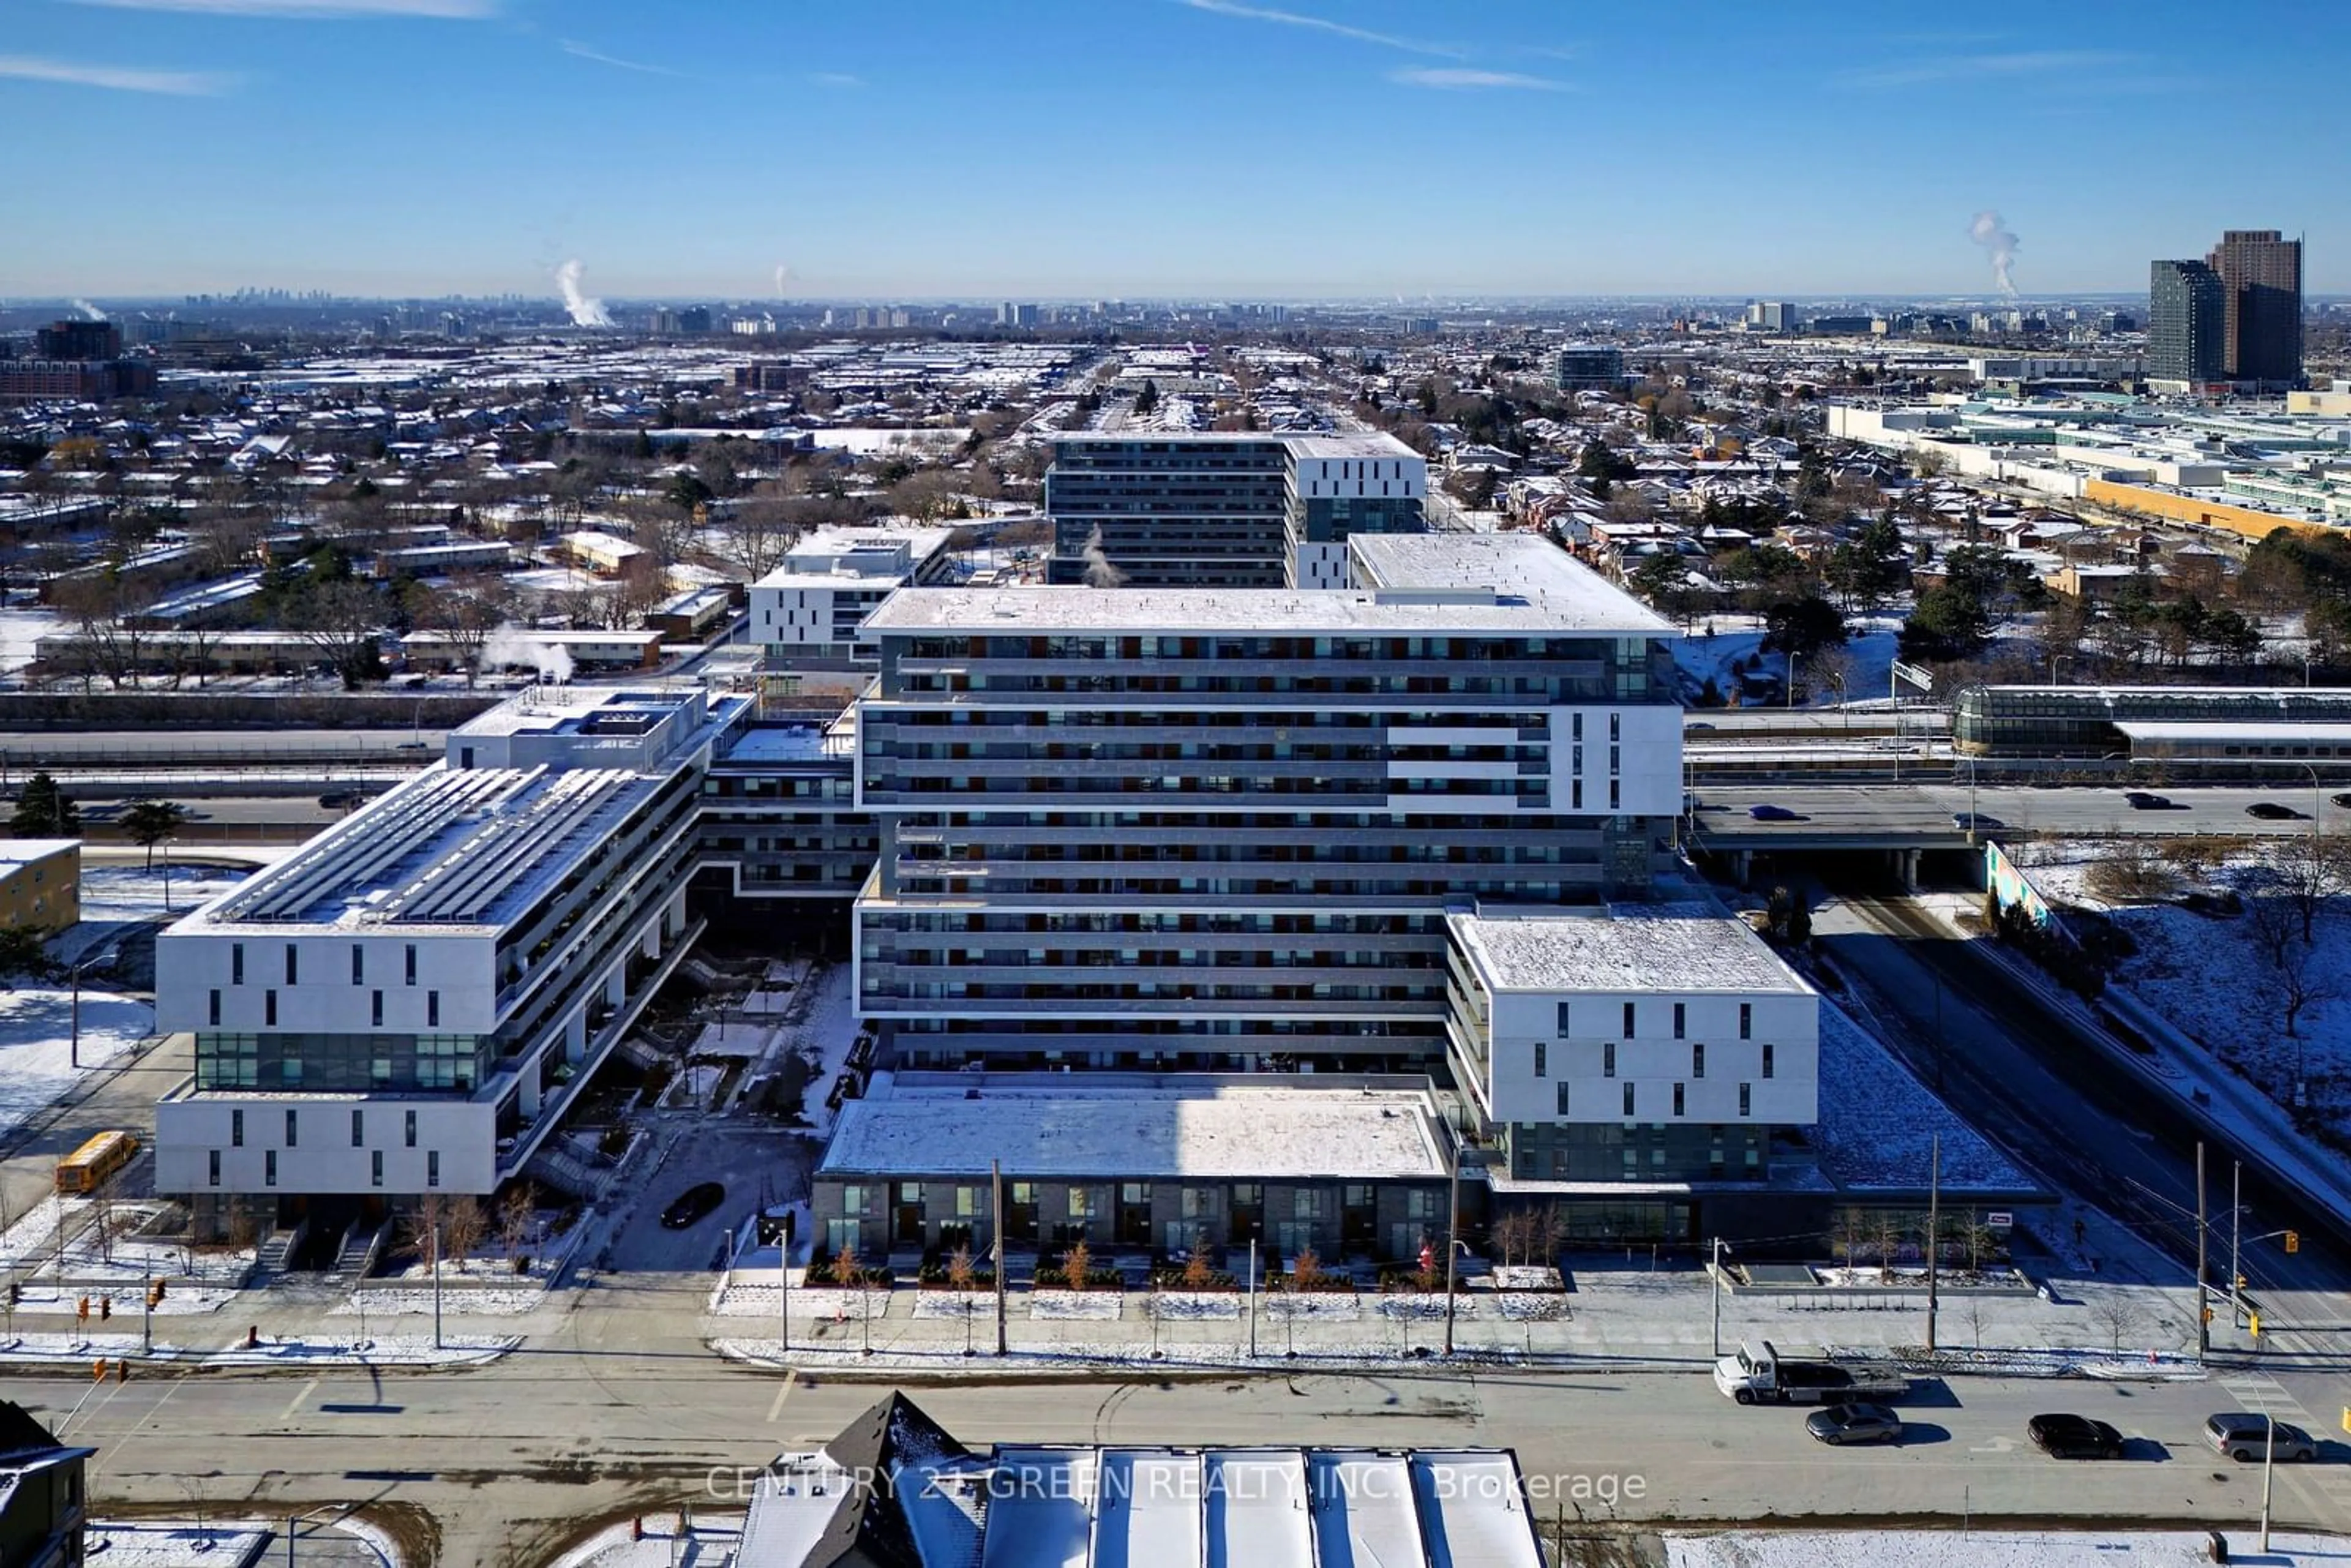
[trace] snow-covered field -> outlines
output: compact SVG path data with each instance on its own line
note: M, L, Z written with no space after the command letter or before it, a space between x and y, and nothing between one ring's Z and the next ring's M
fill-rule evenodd
M71 1066L73 1001L70 989L27 988L0 992L0 1136L22 1125L59 1099L85 1075L125 1053L153 1030L152 1007L123 996L83 988L79 1004L79 1069Z
M183 914L237 885L251 873L247 868L204 862L167 865L160 860L152 870L144 865L86 864L82 873L80 909L82 922L124 923L157 919L168 914Z
M1743 1531L1705 1535L1668 1534L1665 1539L1667 1568L2108 1568L2122 1563L2133 1568L2182 1568L2209 1562L2204 1531L1894 1531L1858 1529L1850 1531ZM2236 1561L2289 1565L2299 1563L2340 1562L2351 1545L2345 1538L2282 1533L2273 1536L2269 1556L2250 1555L2259 1538L2247 1530L2227 1531Z
M2351 895L2326 898L2315 920L2306 971L2316 997L2300 1012L2293 1037L2285 1033L2281 981L2248 915L2210 916L2168 903L2111 904L2087 890L2090 868L2112 852L2105 843L2076 841L2025 846L2021 860L2036 887L2052 902L2101 911L2129 935L2138 951L2122 961L2114 978L2283 1106L2293 1106L2294 1083L2302 1080L2311 1112L2341 1136L2351 1137ZM2182 872L2180 890L2236 891L2249 901L2274 883L2274 873L2262 850L2255 848L2233 854L2211 872ZM2293 961L2304 961L2297 926L2288 949Z
M1687 674L1693 693L1709 677L1727 699L1738 690L1738 679L1729 667L1735 659L1756 664L1776 677L1784 668L1784 655L1759 652L1763 634L1761 616L1725 612L1698 617L1690 634L1675 643L1676 663ZM1844 701L1856 704L1874 700L1882 706L1887 696L1901 617L1898 613L1848 617L1849 639L1843 651L1845 672ZM1836 705L1837 694L1800 664L1797 681L1811 691L1809 706L1829 709Z
M810 1063L803 1113L816 1137L829 1136L836 1114L825 1105L830 1089L844 1067L861 1024L854 1004L850 966L830 966L801 982L800 990L810 996L810 1009L800 1023L784 1033L786 1048L798 1051Z
M270 1538L270 1531L236 1525L201 1528L194 1524L107 1523L94 1520L88 1524L87 1560L114 1568L210 1568L254 1561Z
M1033 1319L1050 1321L1113 1321L1119 1318L1123 1293L1116 1291L1083 1291L1040 1290L1030 1293L1029 1312Z

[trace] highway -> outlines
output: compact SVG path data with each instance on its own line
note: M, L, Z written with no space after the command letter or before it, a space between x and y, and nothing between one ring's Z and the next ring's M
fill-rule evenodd
M2176 803L2173 810L2135 810L2125 800L2122 788L1983 786L1974 792L1974 810L2000 823L1992 837L2308 833L2314 808L2322 832L2351 832L2351 810L2333 804L2330 791L2314 792L2306 785L2262 788L2184 786L2157 789ZM1700 841L1736 838L1743 847L1761 848L1779 839L1794 847L1826 834L1940 833L1959 840L1952 814L1970 810L1970 789L1938 768L1937 783L1776 786L1769 784L1707 785L1698 789ZM2244 808L2256 801L2276 802L2301 814L2298 820L2267 821L2247 815ZM1792 821L1755 821L1749 812L1756 804L1781 807L1796 814Z
M154 765L225 759L266 763L276 758L375 758L389 762L422 756L427 761L441 755L447 730L439 728L172 729L0 732L0 755L9 768Z

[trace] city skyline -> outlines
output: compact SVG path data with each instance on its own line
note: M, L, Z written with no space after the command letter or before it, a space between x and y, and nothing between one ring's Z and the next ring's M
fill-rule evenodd
M2351 290L2345 175L2327 156L2327 89L2351 49L2351 18L2296 15L2291 45L2254 26L2200 41L2191 62L2150 47L2171 6L2074 8L2054 22L1991 22L1962 33L1923 7L1854 22L1833 7L1703 8L1682 37L1662 37L1631 16L1558 17L1530 3L1437 16L1394 4L1154 0L1105 16L1061 0L985 14L912 1L858 16L647 13L598 0L557 11L534 0L47 0L21 8L0 67L0 167L23 188L63 167L130 172L119 194L43 228L0 263L0 296L168 297L259 284L360 295L557 294L556 269L578 260L587 292L606 298L1981 296L1995 293L1991 236L2007 236L2022 294L2128 293L2152 256L2189 254L2222 229L2272 225L2308 242L2310 294ZM2255 94L2270 107L2257 136L2220 138L2187 104ZM2125 136L2132 156L2110 180L2096 172Z

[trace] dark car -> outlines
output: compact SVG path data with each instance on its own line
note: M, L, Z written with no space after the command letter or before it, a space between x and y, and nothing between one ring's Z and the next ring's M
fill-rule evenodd
M1759 803L1749 807L1749 814L1752 820L1762 821L1780 821L1798 820L1798 814L1791 809L1775 804Z
M2228 1412L2211 1415L2205 1425L2206 1436L2217 1451L2239 1462L2262 1461L2270 1452L2270 1417L2259 1413ZM2317 1445L2309 1434L2298 1427L2282 1421L2275 1424L2275 1459L2287 1462L2306 1462L2317 1458Z
M2126 792L2124 797L2127 804L2135 810L2175 810L2176 803L2169 797L2141 790L2131 790Z
M2267 821L2279 821L2300 820L2305 815L2290 807L2278 802L2263 800L2252 802L2244 808L2246 815Z
M2335 805L2341 808L2351 809L2351 792L2338 792L2329 798Z
M355 808L363 803L364 796L361 791L355 789L340 789L321 793L317 799L318 807L326 810L348 810Z
M2027 1422L2028 1436L2036 1447L2055 1458L2121 1458L2124 1439L2112 1425L2078 1415L2059 1413L2034 1416Z
M706 1182L689 1188L672 1203L662 1214L662 1224L667 1228L681 1229L690 1228L712 1213L724 1199L725 1190L721 1183Z
M1962 830L1992 830L2003 828L2005 824L2001 819L1980 812L1959 811L1952 813L1953 825Z
M1832 1446L1898 1442L1903 1433L1903 1424L1892 1410L1868 1402L1823 1407L1807 1417L1806 1429L1814 1439Z

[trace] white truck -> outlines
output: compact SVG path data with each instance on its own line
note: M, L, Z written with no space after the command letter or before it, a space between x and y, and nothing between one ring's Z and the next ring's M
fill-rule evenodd
M1740 1404L1813 1404L1827 1405L1897 1400L1908 1393L1911 1380L1896 1367L1886 1363L1843 1363L1812 1360L1783 1360L1770 1341L1742 1342L1736 1354L1720 1357L1713 1365L1713 1378L1719 1391Z

